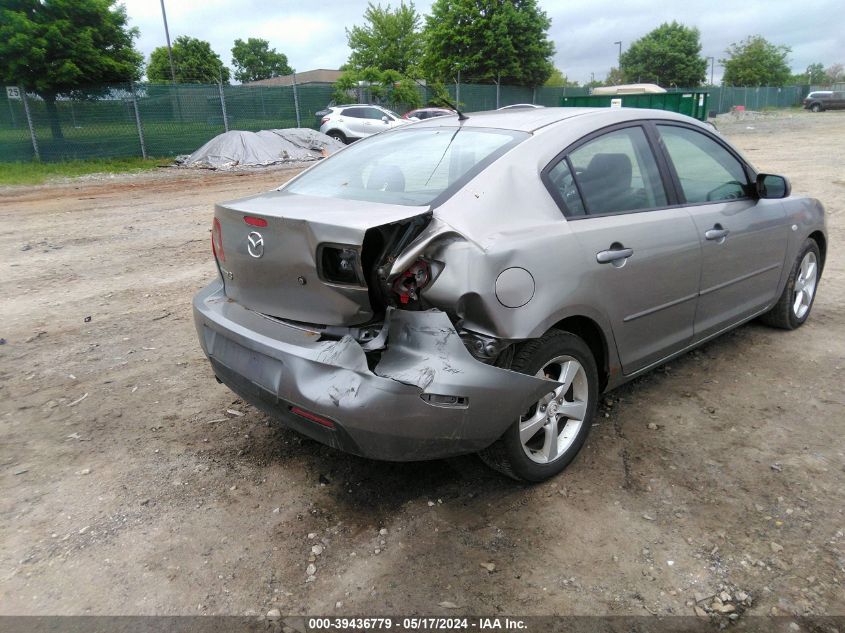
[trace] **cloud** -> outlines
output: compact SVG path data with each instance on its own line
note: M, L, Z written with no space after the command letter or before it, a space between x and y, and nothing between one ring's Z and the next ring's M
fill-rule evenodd
M845 62L845 29L841 28L841 0L803 0L799 2L772 2L768 0L709 0L705 3L671 0L658 4L651 0L541 0L541 6L553 20L550 35L556 46L555 64L572 79L588 81L592 72L601 79L617 61L618 47L613 43L622 39L624 48L663 22L675 20L701 29L702 55L720 58L728 46L752 34L759 34L776 44L791 46L790 63L795 70L801 70L811 63ZM264 0L165 0L171 37L186 35L208 40L227 65L231 63L231 48L235 38L262 37L288 56L290 64L299 71L321 68L337 68L346 61L349 53L344 29L361 22L366 0L326 0L316 3ZM147 58L154 48L165 43L160 4L154 0L124 0L131 23L142 31L137 45ZM415 2L417 10L424 14L430 9L431 1ZM721 75L717 61L716 79Z

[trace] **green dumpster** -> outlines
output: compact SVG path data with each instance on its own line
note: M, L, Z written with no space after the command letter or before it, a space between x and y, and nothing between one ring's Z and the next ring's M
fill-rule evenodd
M653 94L588 95L584 96L564 96L561 100L561 107L610 107L616 103L621 103L621 107L642 108L665 110L680 113L703 121L707 119L709 100L709 93L702 91L690 91L686 92L672 92Z

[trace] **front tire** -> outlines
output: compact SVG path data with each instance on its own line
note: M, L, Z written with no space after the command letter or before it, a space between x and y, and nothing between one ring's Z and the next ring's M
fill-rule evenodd
M816 103L814 103L810 108L811 112L817 113L822 111L822 108L820 104Z
M595 359L590 349L580 337L568 332L552 330L538 339L524 343L516 351L510 369L531 375L544 376L562 383L561 387L536 402L509 427L500 439L479 454L482 460L490 467L514 479L535 482L543 481L561 472L575 457L583 445L590 430L596 409L598 396L598 373Z
M761 317L761 321L773 327L790 330L800 327L808 318L814 301L820 275L820 266L821 260L818 245L814 240L808 238L800 250L789 276L785 287L778 301L772 309Z

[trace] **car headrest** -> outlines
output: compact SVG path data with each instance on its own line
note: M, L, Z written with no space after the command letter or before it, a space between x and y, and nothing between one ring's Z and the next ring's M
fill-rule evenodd
M599 182L605 183L616 188L630 188L632 181L632 165L629 157L622 153L601 153L593 156L586 170L582 175L582 181Z
M400 168L394 165L376 165L372 170L368 179L366 188L372 190L399 192L405 192L405 178L403 173Z

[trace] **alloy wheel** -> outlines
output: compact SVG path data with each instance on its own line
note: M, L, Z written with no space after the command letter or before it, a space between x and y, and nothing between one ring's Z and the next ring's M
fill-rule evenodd
M806 315L810 308L816 288L818 277L818 264L816 254L810 250L805 255L801 262L794 285L793 293L793 312L798 319L802 319Z
M545 396L529 409L519 422L519 432L523 450L532 461L544 464L551 463L564 455L577 437L587 415L589 392L587 375L582 365L572 356L559 356L548 362L536 375L562 383L555 391Z

